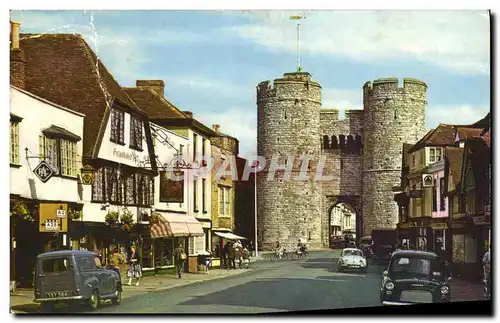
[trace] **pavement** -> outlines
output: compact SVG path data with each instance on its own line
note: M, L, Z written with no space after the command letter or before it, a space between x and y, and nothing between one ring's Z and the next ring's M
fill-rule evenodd
M140 287L125 285L121 304L117 306L104 304L94 313L197 313L201 314L214 313L265 313L291 311L335 309L363 307L380 307L379 293L381 274L385 268L383 265L370 265L367 273L347 272L339 273L336 269L336 262L341 250L312 251L307 260L289 260L271 261L263 260L251 262L249 269L223 270L212 270L209 275L199 274L184 274L182 281L170 275L142 278ZM453 302L461 301L484 300L482 284L453 280L451 288ZM16 306L14 298L22 302L22 294L11 298L11 304L19 311L23 307ZM24 312L37 313L38 309L24 306ZM31 301L32 290L28 297L24 297L24 301ZM71 313L81 312L81 309L70 309Z

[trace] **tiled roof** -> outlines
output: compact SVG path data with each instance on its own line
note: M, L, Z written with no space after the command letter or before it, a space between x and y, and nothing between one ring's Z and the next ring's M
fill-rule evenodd
M453 179L453 183L455 186L460 183L462 170L463 156L464 150L463 148L453 147L446 147L445 150L445 157L447 160L449 164L451 171Z
M148 114L149 118L155 119L170 118L187 118L184 114L170 102L152 90L145 88L124 88L125 91L140 108Z
M482 133L483 129L481 128L471 128L467 127L457 126L457 133L460 141L462 141L466 139L478 136Z
M84 129L85 133L83 147L85 156L91 156L97 144L107 105L115 101L119 101L123 105L138 113L145 115L135 104L124 91L80 35L70 34L20 34L20 47L23 51L26 59L25 72L25 90L55 103L85 114Z
M432 130L431 130L410 149L410 153L418 150L423 147L428 146L450 146L454 144L455 134L455 126L446 124L439 124L439 126Z

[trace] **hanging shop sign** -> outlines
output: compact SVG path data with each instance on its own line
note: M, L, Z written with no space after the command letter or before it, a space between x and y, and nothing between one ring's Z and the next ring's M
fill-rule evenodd
M33 171L38 178L44 183L46 183L55 173L51 166L45 161L41 161L39 164Z
M94 181L94 177L95 171L93 167L89 165L85 165L81 170L81 176L82 184L85 185L92 185Z

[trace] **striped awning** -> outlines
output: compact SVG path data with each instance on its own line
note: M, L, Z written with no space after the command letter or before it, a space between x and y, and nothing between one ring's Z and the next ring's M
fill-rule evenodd
M200 222L198 222L195 218L190 216L161 214L158 217L158 222L152 224L150 229L152 238L171 237L194 236L203 236L204 232Z
M224 238L232 240L246 240L246 238L244 237L239 236L234 234L230 232L213 232L217 235Z

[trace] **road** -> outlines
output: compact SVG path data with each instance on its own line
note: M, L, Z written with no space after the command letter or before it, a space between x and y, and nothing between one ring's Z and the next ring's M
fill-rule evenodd
M370 266L366 274L353 272L349 273L338 273L336 269L336 262L341 250L334 250L312 253L308 260L271 261L264 261L252 263L254 271L246 274L168 290L160 292L155 292L124 299L119 306L104 304L95 313L258 313L359 307L380 306L379 295L380 278L383 270L382 266Z

